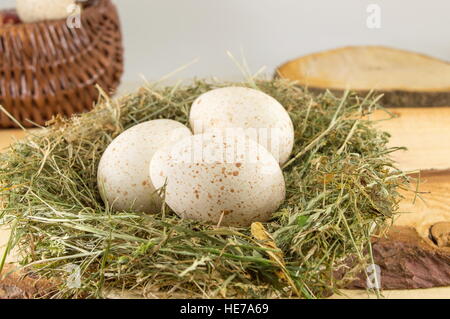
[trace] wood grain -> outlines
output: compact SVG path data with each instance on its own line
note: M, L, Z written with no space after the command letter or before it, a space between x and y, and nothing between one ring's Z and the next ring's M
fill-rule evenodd
M371 117L375 120L379 120L377 126L391 134L390 146L404 146L409 149L406 151L400 151L393 154L393 158L397 161L399 167L406 171L419 170L445 170L450 169L450 107L439 107L435 108L391 108L388 110L398 117L389 120L385 120L391 117L383 111L378 111Z
M413 192L403 192L405 199L401 202L400 207L401 214L395 219L395 226L411 227L415 229L419 235L431 245L436 244L430 240L430 230L433 225L444 222L450 222L450 170L445 171L425 171L421 173L419 188L420 193L420 197L416 197Z
M444 287L439 288L422 289L404 290L386 290L382 292L382 298L391 299L450 299L450 288ZM376 299L377 297L375 294L369 293L365 290L354 290L342 289L340 294L336 294L329 299Z

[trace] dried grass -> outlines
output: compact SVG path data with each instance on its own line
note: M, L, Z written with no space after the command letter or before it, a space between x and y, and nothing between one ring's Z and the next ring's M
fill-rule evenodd
M3 207L0 212L1 221L13 225L10 247L18 244L25 269L40 276L60 279L53 298L105 298L105 291L113 289L138 291L145 297L228 298L271 298L292 297L313 298L326 296L360 272L371 257L368 253L369 237L382 232L397 209L401 197L396 190L407 185L408 179L394 164L388 155L397 149L387 147L389 135L374 128L367 115L379 107L377 98L369 96L363 99L353 94L340 98L327 93L315 97L285 80L256 80L251 82L232 85L254 86L279 100L289 112L296 129L295 145L292 159L283 169L287 186L287 199L271 221L264 224L264 229L274 241L272 246L254 236L249 228L219 228L179 218L166 207L165 214L148 215L138 212L110 212L101 201L96 182L97 165L101 155L111 140L125 129L144 121L159 118L171 118L187 124L190 105L197 96L213 88L231 85L227 83L199 81L187 86L156 88L149 85L126 97L113 101L103 96L94 111L66 120L57 117L51 126L12 145L9 151L1 154L0 182L2 186ZM81 266L82 287L78 289L69 288L66 283L68 264ZM338 281L334 275L337 271L346 276ZM273 257L275 253L282 258L282 264ZM358 261L349 265L349 259Z

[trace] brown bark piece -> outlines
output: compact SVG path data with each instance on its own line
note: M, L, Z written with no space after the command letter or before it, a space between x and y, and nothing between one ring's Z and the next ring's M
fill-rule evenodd
M441 249L434 245L429 241L420 237L415 229L407 227L399 227L393 226L388 234L387 238L374 239L373 246L374 261L381 269L381 285L383 289L412 289L450 286L450 248ZM366 289L366 276L361 274L360 279L350 284L345 288L354 289Z
M284 78L298 81L299 85L307 87L313 91L322 91L327 89L339 93L347 89L360 92L363 96L371 90L384 94L382 102L387 106L397 107L410 106L450 106L450 64L440 60L416 53L390 48L375 46L356 46L336 49L308 55L286 63L278 68L277 75Z

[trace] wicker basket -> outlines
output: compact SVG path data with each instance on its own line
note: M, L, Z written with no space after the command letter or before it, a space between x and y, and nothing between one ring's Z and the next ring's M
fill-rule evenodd
M43 125L55 115L60 114L65 116L91 109L98 97L97 84L111 94L118 86L123 70L123 52L120 22L116 8L110 0L91 0L86 4L81 16L81 28L68 28L66 19L27 24L20 24L0 27L0 104L16 119L26 127L32 127L34 123ZM0 127L14 127L18 126L2 111L0 117Z

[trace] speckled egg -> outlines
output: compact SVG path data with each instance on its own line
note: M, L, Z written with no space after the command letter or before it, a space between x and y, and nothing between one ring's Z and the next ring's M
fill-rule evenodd
M193 135L187 127L176 121L163 119L145 122L137 125L125 131L112 141L103 154L99 163L97 179L99 189L105 203L109 204L114 210L130 210L151 213L160 211L162 202L150 180L148 168L151 160L157 150L172 146L181 139Z
M194 134L223 130L236 131L242 130L247 136L256 141L270 151L280 164L286 163L292 151L294 142L294 131L293 124L288 113L280 103L272 97L260 91L253 89L241 87L226 87L212 90L199 96L193 103L190 113L190 124L193 130Z
M62 19L67 18L70 14L74 13L77 7L76 0L16 0L16 6L17 12L22 21L28 23L37 22L47 20L51 20Z
M227 135L211 133L206 133L187 138L174 145L172 148L157 152L150 163L150 173L151 179L156 188L165 186L165 200L169 207L181 217L227 226L247 226L256 221L267 221L283 202L285 197L285 184L282 172L277 161L265 148L244 135Z

